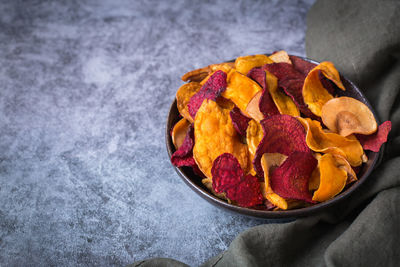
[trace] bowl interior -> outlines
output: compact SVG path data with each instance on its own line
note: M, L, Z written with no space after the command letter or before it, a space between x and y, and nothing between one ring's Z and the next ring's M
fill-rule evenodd
M367 162L363 164L358 174L358 180L339 194L333 199L304 208L282 211L270 211L239 207L228 203L225 201L213 195L201 182L201 177L197 176L190 167L182 167L180 168L173 166L175 170L178 174L188 186L206 200L215 205L234 212L249 216L264 218L293 218L307 216L322 211L322 210L346 199L349 195L365 181L373 169L379 158L380 153L369 151L365 151L368 158ZM358 88L357 86L341 75L341 79L347 91L335 91L340 96L347 96L352 97L362 102L368 106L374 115L377 122L379 125L379 122L375 112L366 98ZM169 157L176 151L170 135L170 131L175 124L181 118L176 105L176 98L170 108L167 120L166 131L166 144ZM301 58L310 62L318 64L318 62L302 57Z

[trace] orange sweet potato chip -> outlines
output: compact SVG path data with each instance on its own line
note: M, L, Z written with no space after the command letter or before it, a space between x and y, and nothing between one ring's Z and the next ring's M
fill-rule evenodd
M186 136L188 130L190 126L190 122L189 122L184 118L183 118L175 124L172 130L171 134L173 143L177 151L182 144Z
M351 183L357 181L357 176L355 171L344 157L338 154L331 154L334 160L334 165L338 168L346 171L347 175L346 185ZM317 190L320 184L320 176L319 163L318 166L313 172L309 182L309 190L312 191ZM315 157L319 162L322 156L322 155L319 154L319 157Z
M331 62L321 62L320 64L309 72L304 82L302 93L304 99L304 103L308 106L312 113L318 116L322 116L321 115L322 106L333 97L325 88L321 82L320 77L319 79L320 72L327 78L337 85L341 90L345 91L345 88L341 82L339 73Z
M344 169L337 166L336 159L334 155L328 153L323 155L319 160L319 163L318 163L320 175L319 180L319 185L318 189L314 192L312 200L315 201L322 202L331 199L342 191L346 184L347 178L347 173Z
M199 83L195 82L191 82L183 85L179 88L176 94L177 106L178 109L181 116L188 120L189 122L193 122L193 120L189 113L188 108L188 106L187 106L190 101L191 97L197 93L200 90L201 86Z
M249 71L255 67L259 67L264 65L266 64L273 63L275 62L268 57L269 56L263 55L252 55L248 56L238 57L235 61L235 67L237 71L245 75L247 75Z
M248 104L257 93L263 89L256 83L256 82L244 75L234 70L230 70L227 76L227 88L222 94L223 97L231 100L244 114L248 116L247 111L246 113L246 108Z
M247 146L241 142L239 137L234 128L229 114L229 110L220 108L215 101L205 99L196 114L194 124L195 144L193 150L193 156L200 170L204 173L206 177L211 178L211 170L213 162L218 156L224 153L230 153L238 160L243 170L247 173L248 167L248 155Z
M362 164L362 159L364 152L362 147L358 140L354 136L344 137L339 135L335 133L326 133L322 128L320 122L306 118L307 119L299 117L297 119L300 121L306 130L306 143L310 149L316 152L330 153L334 154L338 154L345 157L348 162L353 166L358 166Z

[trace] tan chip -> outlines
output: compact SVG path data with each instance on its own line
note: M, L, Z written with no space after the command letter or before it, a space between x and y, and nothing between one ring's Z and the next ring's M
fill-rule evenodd
M286 51L283 50L276 52L268 57L276 63L280 63L281 62L285 63L292 64L292 63L289 56Z
M377 123L373 114L369 108L363 103L351 97L337 97L339 98L334 98L328 101L322 106L321 117L324 123L330 130L343 136L347 136L354 133L368 135L377 131Z

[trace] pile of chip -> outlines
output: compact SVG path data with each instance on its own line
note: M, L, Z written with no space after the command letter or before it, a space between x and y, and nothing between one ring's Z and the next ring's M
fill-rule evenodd
M373 114L365 104L353 98L341 96L346 89L341 80L339 73L331 62L323 62L317 65L295 56L290 56L284 51L278 51L269 56L261 55L239 57L233 62L212 65L186 73L181 79L187 83L180 87L176 94L177 105L181 118L171 130L171 136L176 150L171 159L173 165L179 167L191 167L202 182L213 194L235 205L257 209L272 210L284 210L304 207L329 200L339 194L348 186L357 180L357 173L368 159L364 150L379 152L391 129L391 122L387 121L378 126Z

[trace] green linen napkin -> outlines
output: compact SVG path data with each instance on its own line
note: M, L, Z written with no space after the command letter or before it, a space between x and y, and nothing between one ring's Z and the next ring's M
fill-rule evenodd
M308 57L320 61L332 61L341 73L357 84L365 94L377 112L381 121L392 120L392 130L390 134L383 159L380 165L356 193L347 200L325 212L311 217L299 219L289 223L260 225L243 232L234 240L226 251L207 261L203 266L398 266L400 260L400 91L400 1L396 0L379 1L367 0L344 1L334 0L321 0L316 2L309 12L307 18L306 49ZM187 266L169 259L154 259L136 263L132 266Z

